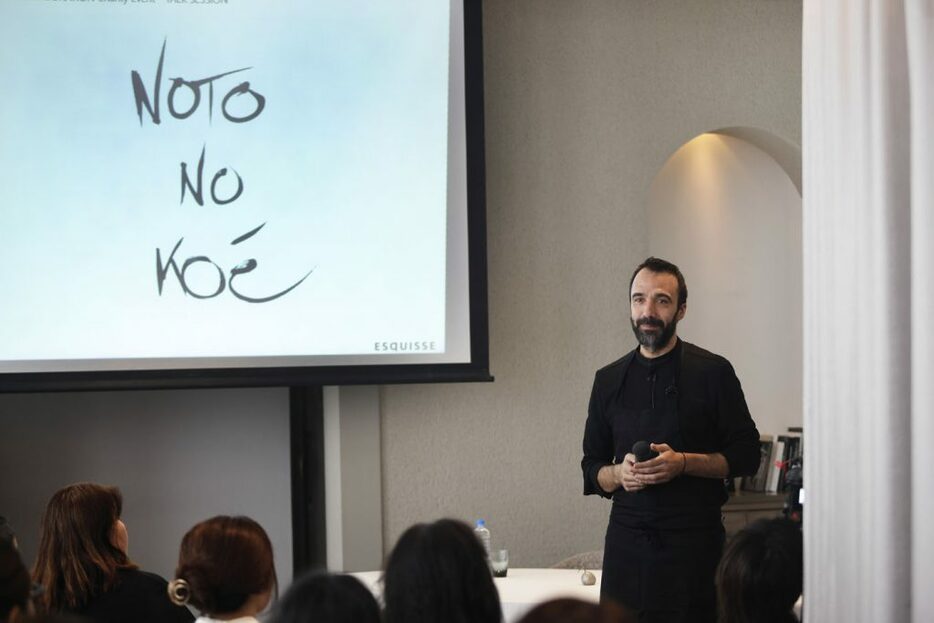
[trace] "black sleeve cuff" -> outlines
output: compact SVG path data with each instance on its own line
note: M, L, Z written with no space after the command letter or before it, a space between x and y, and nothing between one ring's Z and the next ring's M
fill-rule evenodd
M587 466L584 472L584 480L583 495L599 495L605 498L611 498L613 494L605 492L600 486L597 476L599 472L604 466L611 465L609 462L597 462Z

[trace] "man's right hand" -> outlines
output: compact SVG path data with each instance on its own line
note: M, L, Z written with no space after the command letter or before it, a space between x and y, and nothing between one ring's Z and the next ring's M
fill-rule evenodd
M610 494L621 486L628 492L632 492L644 489L646 485L637 481L632 472L632 467L636 460L635 454L630 453L624 456L623 462L605 466L598 472L598 481L602 489Z

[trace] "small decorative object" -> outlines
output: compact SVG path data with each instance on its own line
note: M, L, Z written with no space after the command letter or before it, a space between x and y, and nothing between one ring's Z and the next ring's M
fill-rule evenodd
M591 586L595 585L596 581L596 576L590 571L586 569L582 569L581 579L581 583L586 586Z

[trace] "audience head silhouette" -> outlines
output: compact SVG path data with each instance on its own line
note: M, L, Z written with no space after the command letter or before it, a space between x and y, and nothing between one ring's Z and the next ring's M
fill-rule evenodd
M432 523L414 525L404 532L388 558L384 575L385 622L391 623L501 623L501 610L498 595L486 560L485 551L469 526L462 522L449 519L443 519Z
M5 517L0 516L0 544L7 543L11 544L14 548L18 548L14 532L8 523Z
M12 622L28 612L31 583L30 575L13 544L12 539L5 541L0 540L0 622Z
M380 623L380 611L372 592L353 576L322 573L315 573L301 578L294 582L277 604L271 623Z
M38 614L21 618L11 619L8 623L96 623L91 619L75 615L64 613L45 613L43 614Z
M252 519L241 516L217 516L199 523L189 530L182 541L174 580L169 583L169 595L176 604L190 604L207 616L226 619L253 616L265 609L277 584L271 543L264 529Z
M571 598L560 598L545 602L533 608L518 623L635 623L636 619L632 616L621 606L612 601L608 601L601 603L593 603Z
M803 579L803 541L799 524L780 518L759 520L747 526L731 540L725 550L718 567L716 578L720 623L780 623L798 621L791 610L802 591Z
M44 591L35 599L39 611L81 610L94 598L111 590L118 582L118 571L137 568L127 556L127 531L121 520L123 499L120 491L115 487L89 483L76 483L57 491L49 501L41 521L39 547L32 579L44 587Z

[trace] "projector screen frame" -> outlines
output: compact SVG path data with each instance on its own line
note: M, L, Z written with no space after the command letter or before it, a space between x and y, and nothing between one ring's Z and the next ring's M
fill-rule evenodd
M464 61L466 174L470 361L466 363L446 363L253 367L78 371L62 372L28 372L0 373L0 392L96 391L117 390L288 386L293 387L419 383L488 382L494 380L489 371L489 342L486 229L482 11L481 0L463 0L464 33Z

